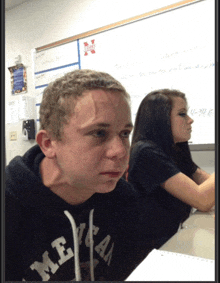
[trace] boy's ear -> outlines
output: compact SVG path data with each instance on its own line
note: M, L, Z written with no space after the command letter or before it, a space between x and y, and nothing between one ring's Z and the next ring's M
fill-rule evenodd
M56 154L54 149L53 144L51 137L51 135L45 130L41 130L37 133L36 137L36 141L40 147L42 151L46 157L51 158L55 157Z

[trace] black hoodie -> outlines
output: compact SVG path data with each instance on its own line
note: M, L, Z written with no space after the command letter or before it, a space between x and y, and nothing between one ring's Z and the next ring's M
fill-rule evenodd
M140 200L138 195L126 181L120 179L116 187L112 192L104 194L95 194L83 204L77 205L70 205L55 194L47 187L43 185L39 170L39 165L44 156L37 144L29 150L23 157L18 156L13 159L6 168L5 219L5 281L64 281L77 280L88 281L93 280L98 281L125 280L135 267L147 254L153 247L146 235L150 232L144 222L146 218L140 211L145 211L144 205L140 206ZM89 227L93 228L90 236L90 231Z

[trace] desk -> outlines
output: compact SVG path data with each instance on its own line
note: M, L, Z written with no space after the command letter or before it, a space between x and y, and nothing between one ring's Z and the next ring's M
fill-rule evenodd
M205 213L197 211L192 214L182 225L182 228L158 250L154 249L141 263L131 274L125 281L215 281L215 214L214 210Z
M190 255L215 260L215 216L214 209L209 212L204 213L197 211L192 214L182 225L182 229L181 229L170 239L159 249L161 250L169 251L173 252Z

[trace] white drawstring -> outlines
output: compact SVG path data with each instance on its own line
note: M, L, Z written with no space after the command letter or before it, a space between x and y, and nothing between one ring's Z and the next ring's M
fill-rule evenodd
M90 271L91 281L94 281L94 272L93 255L93 243L94 245L93 238L93 214L94 210L93 208L90 212L89 219L89 228L90 244Z
M76 281L81 281L81 277L79 261L79 244L77 232L76 225L74 220L72 216L69 212L65 210L64 212L65 214L68 218L71 224L72 228L74 243L74 255L75 271Z
M76 225L74 219L70 213L66 210L64 212L71 224L72 228L74 244L74 255L75 273L76 281L81 281L81 276L79 260L79 242L78 238ZM90 271L91 281L94 281L94 273L93 254L93 214L94 210L93 208L90 212L89 219L89 235L90 241L89 239L90 247Z

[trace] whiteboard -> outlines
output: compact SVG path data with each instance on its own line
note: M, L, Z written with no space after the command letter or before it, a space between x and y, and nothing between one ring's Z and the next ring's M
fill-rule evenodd
M215 16L215 0L204 0L176 9L162 13L82 38L76 39L75 41L35 53L35 82L36 94L39 94L39 89L44 88L51 81L74 69L92 69L109 73L123 84L131 97L132 122L134 123L139 105L145 95L153 90L164 88L177 89L185 93L188 101L189 115L194 119L193 128L190 144L194 145L215 144Z

